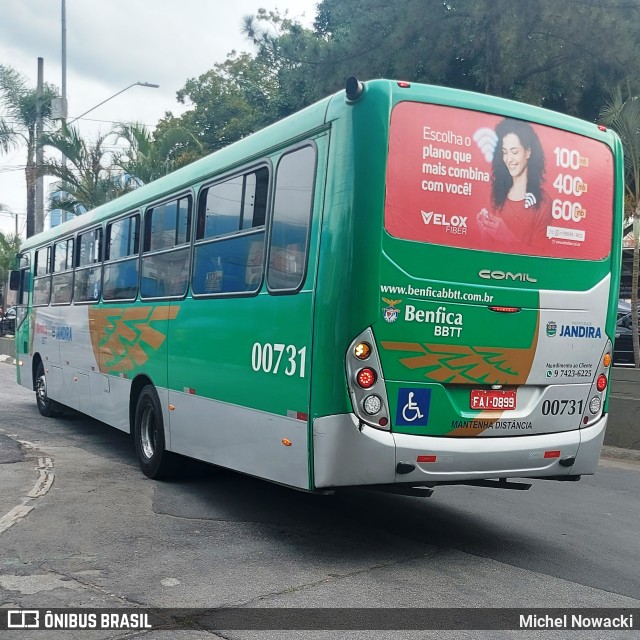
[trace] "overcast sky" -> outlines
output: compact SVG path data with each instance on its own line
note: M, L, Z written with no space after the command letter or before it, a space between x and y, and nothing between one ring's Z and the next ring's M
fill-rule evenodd
M224 60L231 50L254 52L253 47L240 32L243 15L256 13L258 8L289 10L289 17L297 17L306 25L312 24L318 0L66 0L67 58L67 94L69 120L79 115L131 84L139 81L160 84L159 89L135 86L96 109L76 123L82 135L90 139L109 131L114 121L138 121L153 127L166 112L183 113L184 107L178 104L175 96L189 78L197 77ZM44 58L44 80L61 88L61 0L0 0L0 64L14 67L35 87L37 79L37 58ZM0 202L19 214L19 227L24 238L26 201L24 182L24 149L0 155ZM10 215L0 212L0 231L13 232L15 223Z

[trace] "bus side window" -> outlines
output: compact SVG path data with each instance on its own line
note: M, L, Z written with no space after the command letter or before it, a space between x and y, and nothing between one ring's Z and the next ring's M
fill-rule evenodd
M102 228L97 228L79 235L77 241L77 252L74 288L74 302L93 302L98 300L100 296L101 278L102 234Z
M202 191L199 202L198 230L194 255L194 266L192 284L193 295L208 295L238 293L256 293L261 285L264 266L265 222L268 197L269 169L264 166L213 185Z
M133 300L137 297L138 287L138 265L140 217L138 213L110 223L107 227L106 253L103 274L103 300Z
M45 247L36 251L34 270L34 279L33 306L45 305L49 304L51 288L51 247Z
M28 297L30 281L30 265L29 254L19 254L18 268L19 266L19 276L17 289L11 289L17 291L17 306L28 305Z
M188 283L189 261L189 245L191 238L192 200L191 196L186 196L148 208L145 217L142 265L141 298L172 297L181 297L186 294Z
M267 282L269 290L275 292L295 292L302 286L306 272L307 250L313 200L313 189L315 178L316 153L314 147L306 146L283 156L279 162L276 175L275 194L270 243Z
M68 238L55 243L54 248L54 252L51 301L52 304L70 304L72 297L73 271L73 252L74 242L72 238Z

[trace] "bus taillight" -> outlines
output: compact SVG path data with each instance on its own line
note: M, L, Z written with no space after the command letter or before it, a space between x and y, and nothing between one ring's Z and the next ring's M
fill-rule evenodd
M371 352L371 347L368 343L364 342L359 342L354 349L354 356L360 360L365 360L370 356Z
M610 353L606 353L603 359L603 366L607 368L610 366L612 359L612 358Z
M382 399L377 395L373 394L366 397L363 402L363 408L365 412L369 415L374 415L378 414L381 410L383 406Z
M358 372L356 376L356 380L359 386L364 389L369 389L375 384L377 377L376 373L373 369L369 368L363 368Z
M596 387L599 392L603 392L606 388L608 383L606 375L602 374L597 379Z
M602 404L600 396L594 396L590 401L589 405L589 409L591 414L595 415L599 413ZM589 419L586 415L584 419L585 424L588 423Z
M385 381L373 331L369 327L353 340L346 353L346 368L348 388L352 404L353 412L359 420L361 427L365 424L378 429L390 430L390 413Z

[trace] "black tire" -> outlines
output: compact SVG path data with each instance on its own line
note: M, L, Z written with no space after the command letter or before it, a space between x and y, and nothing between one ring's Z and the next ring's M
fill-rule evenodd
M40 362L37 369L35 384L36 398L37 406L40 414L45 417L57 417L62 414L61 405L49 398L47 394L47 386L45 370L42 362Z
M147 385L142 389L136 405L134 428L134 445L141 470L147 477L158 480L170 478L177 470L177 457L165 449L165 441L162 408L155 388L151 385Z

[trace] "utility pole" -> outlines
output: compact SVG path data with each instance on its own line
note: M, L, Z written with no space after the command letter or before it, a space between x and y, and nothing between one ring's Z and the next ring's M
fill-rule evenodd
M61 89L63 104L63 112L64 116L61 120L62 127L66 127L66 114L67 108L66 104L67 98L66 89L67 77L67 72L66 68L67 60L66 31L66 0L61 0L61 62L62 68L61 85ZM64 156L63 158L63 164L64 162Z
M67 123L67 94L66 90L67 76L67 53L66 30L66 0L61 0L61 65L62 69L61 84L61 94L63 106L63 116L61 120L61 128L64 133ZM67 158L63 151L61 158L62 169L66 168ZM65 221L70 214L66 212L61 212L61 221Z
M36 183L35 206L35 234L42 232L44 228L44 179L42 174L43 156L43 149L41 144L41 140L43 133L43 116L42 112L43 106L43 67L44 63L43 58L38 57L38 70L36 96L36 127L35 131L36 153Z
M9 214L14 217L15 221L15 236L18 237L19 231L18 214L12 210L13 209L4 203L0 203L0 212L5 212Z

